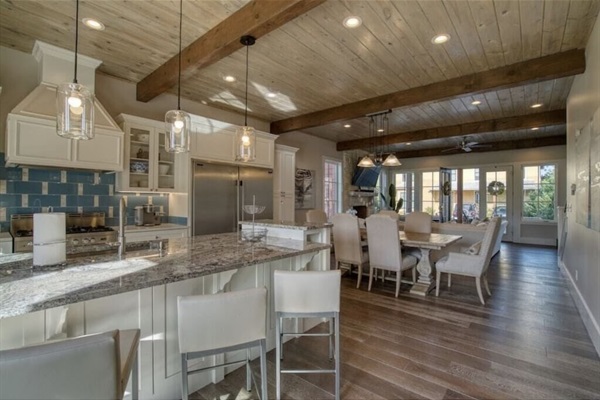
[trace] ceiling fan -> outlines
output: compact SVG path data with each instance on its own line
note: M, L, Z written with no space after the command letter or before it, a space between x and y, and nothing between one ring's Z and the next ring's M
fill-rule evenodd
M462 141L454 147L442 150L442 153L446 152L455 151L461 150L465 152L470 152L475 148L487 147L491 147L491 145L480 144L477 142L471 142L467 141L467 137L464 137Z

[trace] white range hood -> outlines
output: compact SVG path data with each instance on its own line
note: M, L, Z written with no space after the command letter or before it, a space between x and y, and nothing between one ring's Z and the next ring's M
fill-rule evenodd
M7 119L6 165L23 165L73 168L112 171L123 171L123 132L96 98L95 105L95 138L89 141L71 140L60 137L56 134L56 87L60 84L73 81L74 53L36 40L32 53L38 63L38 77L39 85L12 110ZM95 71L102 61L78 54L78 82L84 85L94 92L95 80Z

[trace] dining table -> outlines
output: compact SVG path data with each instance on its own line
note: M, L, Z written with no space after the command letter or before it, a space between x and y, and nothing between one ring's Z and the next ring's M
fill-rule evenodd
M435 287L435 281L432 274L432 267L430 257L431 250L440 250L456 242L463 237L459 235L454 235L434 233L421 233L400 231L400 241L403 246L410 247L419 248L421 253L421 257L417 265L417 270L419 274L418 280L411 288L410 293L424 296Z

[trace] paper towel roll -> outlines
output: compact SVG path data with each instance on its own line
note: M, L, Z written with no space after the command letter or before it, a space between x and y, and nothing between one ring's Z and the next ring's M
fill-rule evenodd
M36 266L41 266L59 264L66 260L66 217L65 213L38 213L34 215L33 240L33 264Z

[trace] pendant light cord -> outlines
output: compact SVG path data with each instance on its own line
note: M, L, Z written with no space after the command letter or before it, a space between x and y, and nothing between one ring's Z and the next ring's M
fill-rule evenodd
M249 72L248 74L249 66L249 60L248 62L249 56L249 49L250 45L246 45L247 52L246 57L246 68L245 97L245 113L244 126L248 126L247 121L247 116L248 106L247 108L248 100L248 80Z
M181 60L182 56L181 52L182 42L182 6L183 0L180 0L180 8L179 29L179 44L178 65L178 100L177 109L180 110L180 96L181 88L180 90L181 84Z
M77 80L77 76L78 54L78 38L79 16L79 0L76 0L76 22L75 26L76 30L75 45L75 53L74 78L73 83L78 83Z

